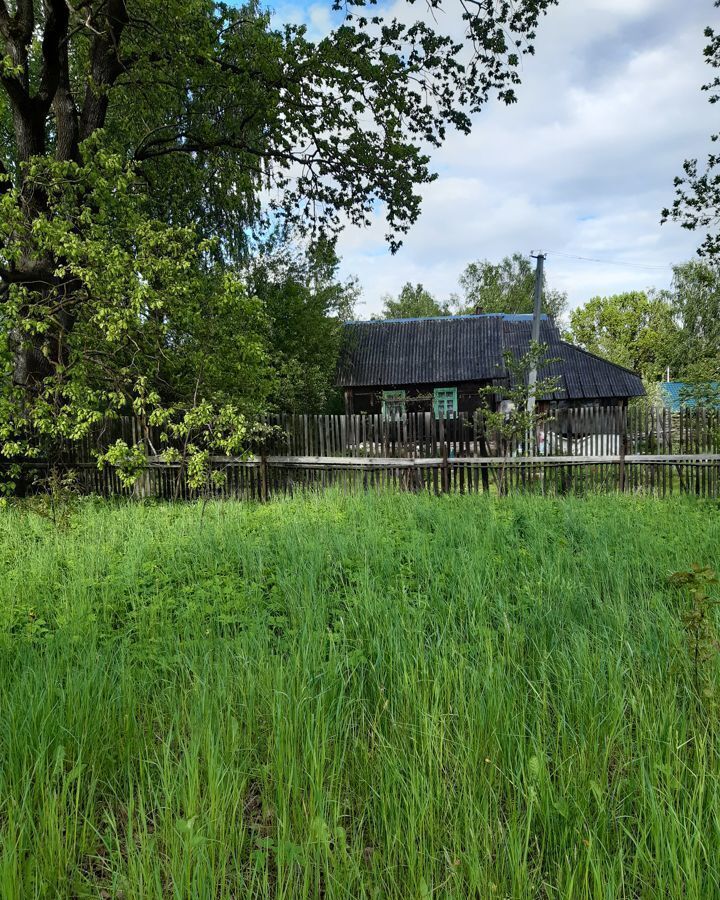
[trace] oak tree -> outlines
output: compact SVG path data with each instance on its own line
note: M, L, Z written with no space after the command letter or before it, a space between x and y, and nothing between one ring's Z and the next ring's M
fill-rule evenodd
M263 223L282 221L310 235L331 235L347 223L366 224L379 205L385 213L389 246L395 250L420 212L419 186L434 179L428 152L442 143L449 127L468 132L472 115L493 95L510 104L515 98L521 56L531 50L538 20L557 0L430 0L424 9L411 5L400 14L384 18L372 2L336 0L337 26L326 37L311 41L304 26L276 25L256 2L237 7L211 0L0 0L0 317L7 378L0 403L0 428L8 456L20 430L77 436L94 417L135 404L181 403L210 396L223 356L210 360L215 340L236 371L235 383L255 382L244 398L262 397L264 315L232 269L246 258ZM236 327L235 342L222 322Z

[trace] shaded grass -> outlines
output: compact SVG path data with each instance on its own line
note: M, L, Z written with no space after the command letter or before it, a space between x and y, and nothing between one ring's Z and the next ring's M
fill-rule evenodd
M718 565L720 517L713 503L608 497L578 499L388 496L323 496L257 506L226 503L199 507L88 504L64 532L21 510L3 511L0 525L0 897L31 897L458 897L712 897L720 895L720 724L717 711L695 699L680 618L681 596L667 585L667 574L694 561Z

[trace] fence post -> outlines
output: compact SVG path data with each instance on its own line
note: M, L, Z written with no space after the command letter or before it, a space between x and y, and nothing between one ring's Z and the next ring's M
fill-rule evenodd
M449 493L450 486L448 452L448 445L443 435L442 446L442 493ZM441 426L441 432L442 430L442 424Z
M626 422L626 412L623 408L621 415L621 432L620 451L619 474L619 488L620 492L625 492L625 487L626 476L625 469L625 459L628 440Z
M478 456L478 450L477 443L479 443L479 455L486 458L490 456L490 452L485 429L485 417L483 412L480 412L475 424L476 444L475 456ZM487 464L483 464L481 468L481 476L483 491L485 494L489 493L489 473Z
M441 465L440 491L445 494L449 489L448 482L448 449L446 439L445 418L442 414L438 420L438 435L442 460Z
M137 417L133 417L130 422L132 431L132 441L133 445L141 444L143 449L146 460L149 455L150 450L146 432L143 423ZM135 497L140 499L150 497L152 492L151 485L151 477L149 467L146 463L141 474L133 486L133 493Z
M260 464L260 482L261 498L262 502L266 502L268 499L268 466L265 451L263 451L261 455Z

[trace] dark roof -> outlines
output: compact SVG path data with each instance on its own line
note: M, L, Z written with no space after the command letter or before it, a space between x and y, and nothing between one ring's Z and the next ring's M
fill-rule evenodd
M561 339L559 331L553 323L547 322L547 328L541 326L541 342L547 345L547 357L550 361L548 365L539 369L538 378L557 378L558 390L545 398L555 400L576 400L604 398L642 396L645 392L641 378L629 369L615 364ZM521 321L504 319L504 345L518 358L526 352L531 338L531 315Z
M392 320L347 323L344 346L337 382L344 386L375 386L397 384L438 383L452 381L490 380L504 375L502 316L460 316L420 319Z
M470 381L500 381L508 376L502 355L509 349L517 358L526 352L531 336L532 316L519 314L484 314L463 316L347 323L337 382L341 387L386 387L395 385L436 384ZM540 340L548 346L548 356L553 362L539 373L539 377L558 377L560 389L550 398L571 400L639 396L645 393L641 379L634 373L563 341L554 323L543 315Z

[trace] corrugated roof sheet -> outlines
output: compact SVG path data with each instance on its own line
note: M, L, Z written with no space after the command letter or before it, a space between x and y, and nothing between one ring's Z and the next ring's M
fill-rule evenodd
M547 346L547 357L550 363L538 372L539 379L556 378L558 382L558 390L545 399L572 400L640 396L645 393L641 378L633 372L562 340L556 327L551 321L541 323L540 341ZM531 338L532 316L522 319L505 317L503 329L505 345L518 358L526 353Z
M437 384L470 381L498 381L507 377L503 354L509 349L517 358L526 352L531 336L532 316L521 314L486 314L482 315L348 323L337 379L338 385L345 387L376 387L396 385ZM540 340L547 345L551 363L539 373L539 378L558 377L560 389L548 399L570 400L640 396L645 394L641 379L634 373L563 341L554 323L543 315Z
M504 376L502 316L471 316L400 320L384 320L348 323L337 383L344 386L372 386L400 384L438 383L452 381L489 380Z
M690 383L682 382L663 382L660 389L666 407L675 412L679 411L682 406L692 408L696 406L696 401L690 397L682 397L685 392L691 392L697 386ZM711 381L710 386L711 391L716 391L720 390L720 383Z

